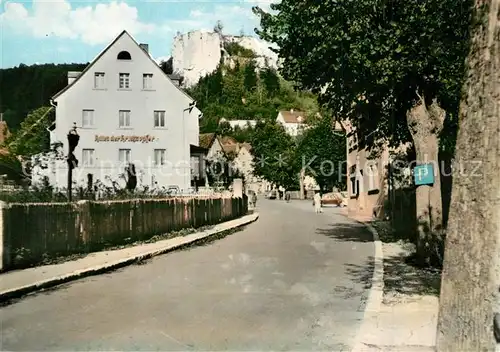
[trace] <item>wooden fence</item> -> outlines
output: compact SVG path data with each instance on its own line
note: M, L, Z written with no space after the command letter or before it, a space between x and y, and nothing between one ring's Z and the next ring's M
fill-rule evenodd
M245 215L248 211L247 196L241 198L213 198L199 197L195 198L145 199L118 201L81 201L74 203L3 203L0 213L0 228L2 240L2 270L32 266L48 258L97 251L107 247L147 240L155 236L183 229L213 225Z

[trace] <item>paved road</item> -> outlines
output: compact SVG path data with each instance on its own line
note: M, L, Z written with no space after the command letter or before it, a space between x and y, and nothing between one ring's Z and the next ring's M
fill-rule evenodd
M261 200L257 206L261 215L259 220L245 229L212 244L158 257L142 265L135 265L116 272L81 280L48 292L41 293L0 309L2 350L178 350L225 350L240 351L299 350L348 351L360 325L368 292L360 277L370 276L373 247L367 230L342 217L334 208L316 215L310 202L293 201L288 204L281 201Z

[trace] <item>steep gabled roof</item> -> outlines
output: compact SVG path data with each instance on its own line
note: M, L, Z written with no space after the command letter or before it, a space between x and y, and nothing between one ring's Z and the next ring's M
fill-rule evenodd
M223 149L223 151L227 154L235 154L239 153L242 149L246 149L250 153L252 149L252 145L246 142L242 143L237 142L234 138L226 136L221 138L221 140L225 141L225 143L220 142Z
M234 154L237 153L238 145L236 144L222 144L222 148L224 152L226 155L234 153Z
M293 110L289 111L279 111L282 116L286 124L287 123L304 123L305 121L306 116L304 112L296 111ZM302 122L301 122L299 118L303 118Z
M221 144L222 145L237 145L238 143L233 137L227 136L221 136L220 138L219 136L219 140Z
M51 99L55 99L75 84L82 76L88 72L97 61L124 35L128 35L132 40L151 61L158 69L164 76L167 79L180 91L193 102L195 100L190 96L183 90L179 88L176 84L173 83L169 76L165 73L148 52L144 51L140 46L138 42L124 29L116 38L95 57L92 61L81 73L71 84L69 84L60 91L54 95Z
M204 134L199 134L199 146L203 148L210 149L212 145L216 138L216 134L214 133L202 133Z
M0 121L0 144L1 146L10 135L10 132L7 124L6 121Z
M240 144L240 148L243 149L243 148L247 150L249 152L251 152L252 148L251 144L247 142L242 143Z

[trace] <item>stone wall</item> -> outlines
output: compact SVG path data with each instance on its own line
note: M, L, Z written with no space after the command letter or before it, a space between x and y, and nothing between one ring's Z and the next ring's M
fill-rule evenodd
M81 201L74 203L3 203L0 212L1 255L2 270L29 267L49 258L96 251L113 246L148 240L156 236L188 228L197 228L208 225L213 225L245 215L248 211L247 196L242 198L222 197L218 198L198 197L147 200L143 199L120 201Z
M194 31L188 33L182 34L175 37L172 45L173 72L184 77L183 86L190 87L197 83L199 78L214 71L219 63L221 58L221 43L219 34L201 31Z

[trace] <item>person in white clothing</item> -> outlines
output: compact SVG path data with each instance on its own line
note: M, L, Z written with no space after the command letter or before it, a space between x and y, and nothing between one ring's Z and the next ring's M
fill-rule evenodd
M320 213L322 212L321 201L321 197L320 192L316 192L314 196L314 203L315 211L316 213Z

